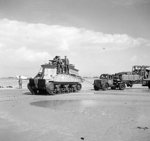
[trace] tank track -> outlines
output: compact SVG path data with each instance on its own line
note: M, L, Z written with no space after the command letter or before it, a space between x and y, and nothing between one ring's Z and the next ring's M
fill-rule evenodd
M51 95L65 93L70 93L77 92L81 90L82 86L79 82L65 82L49 81L47 83L45 79L29 79L29 82L27 86L29 90L32 94L49 94Z

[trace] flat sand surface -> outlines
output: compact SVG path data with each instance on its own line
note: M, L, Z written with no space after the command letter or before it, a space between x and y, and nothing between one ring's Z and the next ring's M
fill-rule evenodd
M98 91L94 91L91 85L83 85L83 89L79 93L61 94L52 96L48 95L31 95L27 89L0 89L0 141L79 141L83 140L88 141L150 141L150 90L146 87L136 86L132 88L128 88L123 91L118 90Z

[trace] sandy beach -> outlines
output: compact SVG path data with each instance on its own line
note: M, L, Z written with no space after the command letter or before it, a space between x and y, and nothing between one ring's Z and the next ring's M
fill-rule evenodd
M29 91L26 88L22 89L0 89L0 140L3 141L44 141L50 140L53 141L78 141L82 140L89 141L134 141L132 140L141 141L149 141L150 135L150 90L146 87L142 87L138 85L132 88L128 88L123 91L118 90L98 91L93 91L92 85L88 84L83 84L83 89L79 93L61 94L52 96L48 95L31 95Z

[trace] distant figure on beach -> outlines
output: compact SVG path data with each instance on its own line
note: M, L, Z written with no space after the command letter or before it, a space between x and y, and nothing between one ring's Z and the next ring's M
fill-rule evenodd
M22 89L22 79L20 75L18 81L19 87L19 89Z

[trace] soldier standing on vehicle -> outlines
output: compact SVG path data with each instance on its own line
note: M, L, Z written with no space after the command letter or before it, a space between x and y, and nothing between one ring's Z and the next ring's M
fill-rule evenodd
M60 73L63 74L63 60L61 59L59 60L60 68Z
M55 56L52 62L55 66L56 64L57 66L58 56Z
M65 55L65 73L68 74L69 74L69 60Z
M53 58L53 63L56 65L57 69L57 74L61 73L60 72L60 56L55 56L54 60Z
M62 72L64 75L65 71L65 59L62 59Z
M60 56L58 56L57 61L57 74L60 74L61 72L61 61Z

